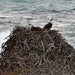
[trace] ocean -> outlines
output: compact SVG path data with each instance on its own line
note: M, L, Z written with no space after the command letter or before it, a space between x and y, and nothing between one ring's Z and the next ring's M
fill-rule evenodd
M4 40L4 37L8 36L8 35L11 31L15 25L23 26L25 26L23 27L28 26L29 23L34 24L32 25L42 27L49 22L52 17L54 19L52 23L53 23L53 25L52 29L58 30L70 45L72 45L75 49L75 0L0 0L0 45L5 41L1 41Z

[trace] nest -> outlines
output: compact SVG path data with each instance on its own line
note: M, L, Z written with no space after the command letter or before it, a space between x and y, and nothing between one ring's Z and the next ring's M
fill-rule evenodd
M23 27L16 27L13 31L9 36L9 39L4 43L2 45L3 52L1 53L0 64L0 75L7 75L5 74L10 75L8 74L14 75L12 74L17 75L61 75L59 74L64 75L75 75L75 52L74 48L65 41L65 39L63 39L60 33L57 32L59 31L53 30L48 31L50 32L38 31L34 30L36 31L34 31L26 29Z

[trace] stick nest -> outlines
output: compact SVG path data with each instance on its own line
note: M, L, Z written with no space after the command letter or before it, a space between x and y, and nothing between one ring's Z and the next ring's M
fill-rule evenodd
M14 75L61 75L59 74L64 75L75 75L75 52L74 48L70 45L62 38L61 34L57 33L59 32L55 30L50 30L49 32L39 31L34 31L26 29L23 27L16 27L13 31L9 36L9 39L4 43L2 45L3 52L1 53L0 64L0 75L4 75L4 73L8 75L10 75L7 73L11 73L9 74L13 75L14 72Z

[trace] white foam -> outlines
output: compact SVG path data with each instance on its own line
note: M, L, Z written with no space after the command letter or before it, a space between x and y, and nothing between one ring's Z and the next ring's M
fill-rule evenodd
M8 35L9 37L10 31L5 31L7 32L1 32L0 35L0 54L2 50L1 46L2 44L3 43L8 39L5 39Z

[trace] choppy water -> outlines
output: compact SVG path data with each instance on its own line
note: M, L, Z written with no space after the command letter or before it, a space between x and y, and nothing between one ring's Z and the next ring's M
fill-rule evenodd
M29 24L30 23L34 25L42 27L47 23L48 23L50 18L54 18L53 25L54 23L53 28L54 29L59 30L59 32L63 34L63 38L64 36L68 42L74 47L75 47L75 0L0 0L0 32L2 31L6 31L8 28L8 30L13 28L15 26L13 25L18 25L25 26Z

